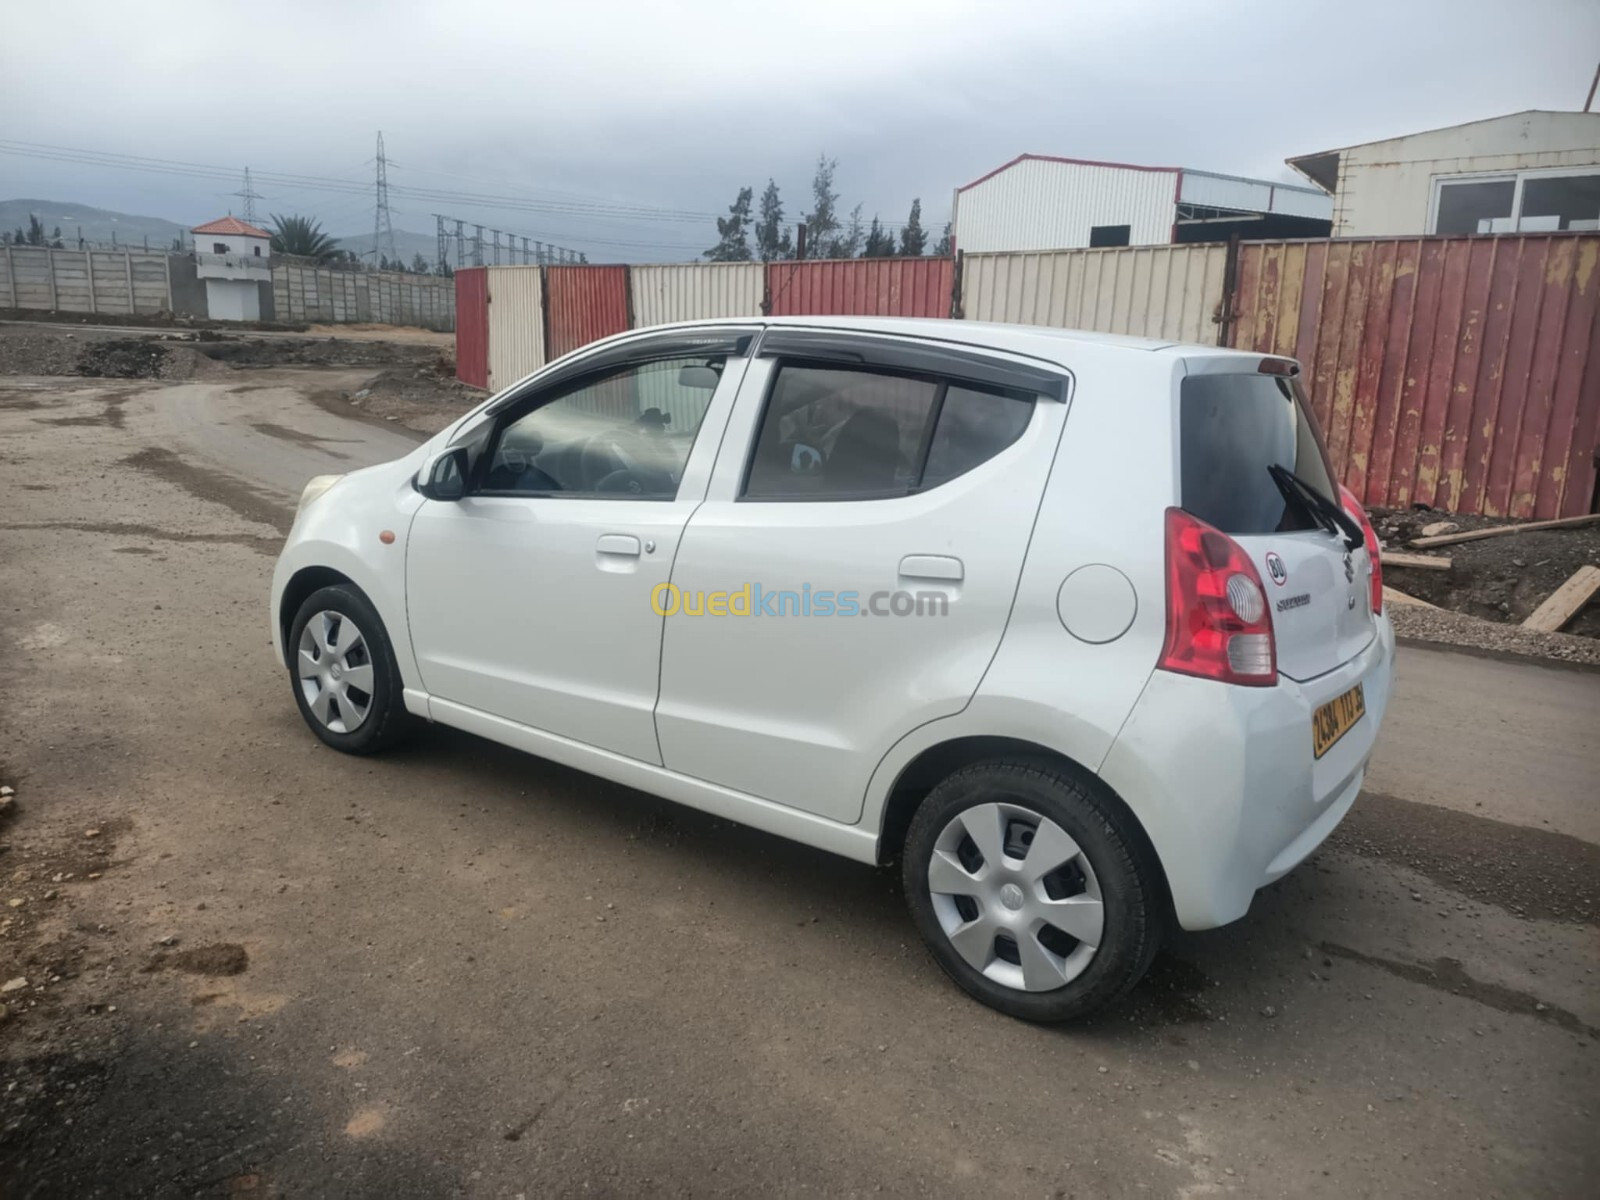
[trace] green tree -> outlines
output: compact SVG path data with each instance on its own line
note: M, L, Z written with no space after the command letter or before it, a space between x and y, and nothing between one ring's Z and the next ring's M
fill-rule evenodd
M702 256L713 262L750 262L752 257L748 239L748 228L750 223L753 188L744 187L739 190L735 202L730 206L728 218L718 218L716 222L720 239L718 245L704 252Z
M942 235L935 247L934 254L938 256L950 256L953 250L952 231L951 226L948 222L944 225Z
M839 224L836 209L838 194L834 189L834 178L837 162L822 154L818 160L812 184L813 208L805 217L811 258L833 257L837 249Z
M757 257L764 262L790 258L793 252L789 233L783 224L784 210L778 186L769 176L769 182L762 196L760 206L760 218L755 229Z
M319 264L329 263L343 257L335 240L320 229L320 223L313 219L298 215L285 217L273 214L274 229L271 235L270 248L273 253L289 255L310 259Z
M862 205L858 203L852 211L843 233L833 239L828 256L832 258L853 258L860 255L865 241L865 229L862 219Z
M921 224L921 213L920 198L915 198L912 203L907 223L902 227L900 237L900 255L905 256L923 256L926 251L927 236Z
M862 258L881 258L894 257L896 250L895 237L893 233L884 229L877 215L873 216L861 254Z
M26 237L27 243L32 246L46 246L46 240L43 226L36 215L29 214L29 225Z
M410 268L413 273L420 274L428 274L430 271L430 266L419 251L415 254Z

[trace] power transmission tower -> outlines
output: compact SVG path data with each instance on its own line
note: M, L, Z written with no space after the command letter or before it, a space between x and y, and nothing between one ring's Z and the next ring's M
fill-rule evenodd
M464 228L463 220L455 219L455 226L456 265L458 269L466 267Z
M378 264L380 256L380 240L387 244L387 258L393 260L396 256L392 224L387 177L387 165L382 134L380 130L377 135L375 198L374 244L372 251L374 267Z
M442 276L447 273L448 251L448 246L445 228L445 219L441 214L436 214L437 262L437 273Z
M251 225L256 224L257 218L254 201L265 197L253 190L249 167L244 167L242 186L240 190L231 194L243 199L243 220Z

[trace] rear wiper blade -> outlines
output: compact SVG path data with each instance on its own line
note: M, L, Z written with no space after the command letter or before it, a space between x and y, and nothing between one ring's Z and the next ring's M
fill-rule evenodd
M1269 464L1267 470L1281 491L1298 495L1324 527L1344 540L1348 550L1359 550L1365 547L1365 536L1359 524L1338 505L1291 471L1279 464Z

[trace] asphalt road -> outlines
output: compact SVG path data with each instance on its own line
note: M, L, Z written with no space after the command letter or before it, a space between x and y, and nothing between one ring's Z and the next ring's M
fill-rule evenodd
M1588 1194L1600 1170L1596 1141L1600 860L1594 812L1600 675L1404 648L1397 701L1365 795L1333 842L1226 930L1177 937L1126 1005L1082 1027L1033 1028L977 1007L948 984L919 948L893 878L441 729L399 754L363 761L328 752L301 725L268 644L264 598L274 552L304 477L394 455L413 443L396 431L341 418L304 397L342 385L335 374L255 372L220 385L0 380L0 781L17 787L19 812L0 826L0 980L29 979L0 1000L0 1190L9 1195L859 1194L1272 1196Z

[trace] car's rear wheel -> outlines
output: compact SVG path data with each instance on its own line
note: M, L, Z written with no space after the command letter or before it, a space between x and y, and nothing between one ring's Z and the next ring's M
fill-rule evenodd
M904 886L912 916L938 964L970 995L1009 1015L1036 1021L1062 1021L1085 1015L1127 991L1146 972L1159 944L1165 912L1158 871L1126 812L1092 780L1045 761L997 760L971 765L950 775L928 794L912 819L902 858Z
M352 585L337 585L320 589L304 600L289 628L290 680L301 715L317 736L330 746L351 754L373 753L396 743L410 731L412 722L403 705L401 680L387 632L368 598Z

